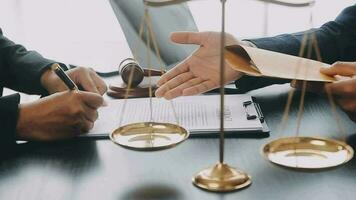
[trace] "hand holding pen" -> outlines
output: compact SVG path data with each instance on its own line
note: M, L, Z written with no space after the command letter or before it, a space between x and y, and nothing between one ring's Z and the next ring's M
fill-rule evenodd
M17 138L25 140L46 141L71 138L87 132L93 128L95 122L98 117L97 109L105 104L102 96L98 93L85 91L80 91L76 85L59 66L58 64L54 64L51 69L45 72L54 74L58 80L62 82L64 86L62 91L57 92L39 100L30 103L20 104L19 107L19 116L16 128Z
M78 86L73 82L60 66L60 65L56 63L51 66L51 68L63 82L68 88L70 90L79 90Z
M62 91L69 89L75 85L82 90L95 93L102 95L107 91L107 87L104 81L98 76L94 70L88 68L78 67L69 70L65 72L62 69L59 64L56 63L51 66L52 70L49 70L45 72L41 79L42 84L50 94Z

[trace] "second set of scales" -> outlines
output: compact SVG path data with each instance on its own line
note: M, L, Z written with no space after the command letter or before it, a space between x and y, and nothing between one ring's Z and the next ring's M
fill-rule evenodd
M282 138L272 141L263 147L263 154L266 159L275 164L294 169L313 170L329 168L341 165L349 161L353 156L353 149L344 142L325 138L309 137L305 137L299 136L299 129L303 112L304 100L306 89L306 81L304 81L297 120L297 129L295 137ZM245 172L239 169L229 166L224 160L224 95L225 41L225 8L226 0L220 0L222 7L222 19L220 62L220 128L219 139L220 143L219 154L219 160L216 164L197 173L192 180L194 185L203 189L214 192L228 192L244 188L248 186L252 183L251 177ZM110 135L111 140L115 143L128 149L140 151L150 151L161 150L171 148L184 141L189 137L189 131L179 125L179 121L177 124L155 122L151 117L151 121L124 125L113 131ZM157 7L180 3L188 0L143 0L145 7L144 16L139 31L140 38L146 37L148 50L152 47L160 61L161 58L149 14L149 7L153 6ZM321 59L315 36L311 34L305 34L301 47L300 55L304 55L304 52L307 47L313 47L320 62ZM281 131L288 118L289 112L294 92L292 89L289 93L284 115L281 121ZM281 5L285 5L289 3L297 5L301 5L310 3L310 1L295 0L293 1L279 0ZM329 92L327 92L331 109L337 121L337 114L332 96ZM132 76L132 72L128 84L128 88L124 104L122 110L124 112L129 90L131 86ZM150 87L150 111L152 117L152 95L153 91ZM172 113L176 115L173 104L172 105ZM165 71L162 63L161 72ZM340 133L343 133L340 125Z

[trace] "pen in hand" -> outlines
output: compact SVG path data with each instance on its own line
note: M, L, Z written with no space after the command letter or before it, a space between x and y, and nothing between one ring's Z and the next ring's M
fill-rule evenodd
M73 90L79 90L78 86L75 83L65 72L58 63L56 63L52 65L51 68L56 74L64 83L68 88L68 89ZM105 101L104 101L102 106L106 106L109 104Z
M52 65L51 68L57 75L65 84L68 88L68 89L73 90L78 90L78 87L74 82L64 71L60 66L58 63L56 63Z

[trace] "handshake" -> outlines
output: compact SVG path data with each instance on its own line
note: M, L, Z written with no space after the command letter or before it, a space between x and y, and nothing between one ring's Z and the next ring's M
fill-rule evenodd
M171 41L181 44L195 44L201 46L194 53L174 68L162 76L158 83L159 87L155 94L158 97L163 97L167 99L172 99L180 96L184 96L200 94L216 88L220 87L220 78L219 74L220 68L220 33L212 32L203 32L199 33L193 32L179 32L171 34ZM337 102L340 106L349 116L354 121L356 121L356 62L336 62L329 68L322 68L320 72L326 75L338 77L343 77L339 81L328 84L324 84L308 82L307 86L307 90L312 92L323 93L326 89L336 98ZM243 73L236 71L226 61L225 68L225 84L235 81L244 76ZM255 46L251 42L239 41L229 34L226 34L226 45L234 45L238 44L242 45ZM301 88L302 83L297 81L292 87Z
M34 102L19 105L19 115L16 130L18 139L46 141L70 138L88 132L93 126L98 116L97 108L105 105L102 95L107 91L107 87L105 83L93 70L85 68L78 68L67 71L67 75L79 86L86 91L68 91L66 86L53 71L49 70L44 73L41 78L41 82L43 86L51 95ZM195 44L200 46L195 52L174 68L163 75L158 82L159 87L154 94L158 97L163 97L166 99L172 99L180 96L197 95L219 87L220 85L220 77L219 73L220 69L220 33L212 32L176 32L171 35L171 41L182 44ZM324 85L312 83L307 83L307 89L310 91L320 92L326 89L332 93L341 107L349 116L352 120L356 121L356 63L348 62L335 62L331 68L321 70L321 73L331 76L340 76L345 77L340 81ZM245 75L235 70L226 62L225 77L225 85L240 78ZM226 45L232 45L236 44L254 46L252 43L237 40L232 35L226 34ZM297 82L292 87L300 88L301 84Z

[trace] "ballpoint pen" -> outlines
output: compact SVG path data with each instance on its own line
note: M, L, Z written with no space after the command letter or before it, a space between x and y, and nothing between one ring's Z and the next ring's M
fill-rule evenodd
M79 90L78 86L74 83L74 82L65 72L60 66L58 63L54 63L51 67L51 68L57 75L65 84L68 88L68 89L73 90ZM102 107L103 106L108 106L108 104L104 99Z
M65 84L70 90L78 90L78 87L64 71L58 63L56 63L52 65L51 68L57 75Z

